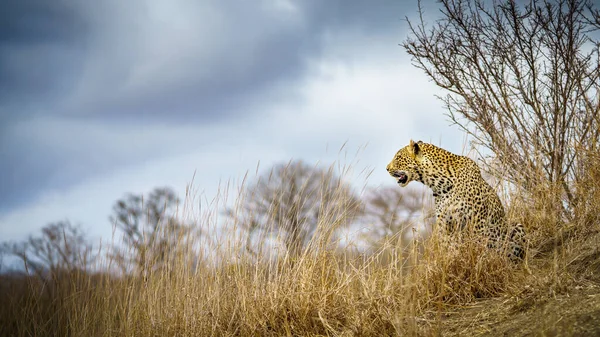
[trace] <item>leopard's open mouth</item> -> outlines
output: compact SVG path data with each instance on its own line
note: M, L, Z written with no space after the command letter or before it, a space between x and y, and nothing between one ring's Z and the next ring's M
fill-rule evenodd
M407 182L408 178L409 177L405 174L404 173L400 173L398 176L399 180L398 178L398 183L401 184L405 184Z
M397 182L400 184L404 184L407 182L408 178L408 176L403 172L395 172L391 175L394 177L399 179L398 180Z

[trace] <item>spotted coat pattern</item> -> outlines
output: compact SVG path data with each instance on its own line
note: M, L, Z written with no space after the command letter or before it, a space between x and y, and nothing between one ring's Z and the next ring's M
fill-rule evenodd
M439 147L419 141L415 142L411 140L410 144L398 151L391 162L387 166L388 173L396 179L402 188L412 181L418 181L431 188L435 200L436 220L437 226L449 234L464 228L468 225L473 227L477 233L481 233L488 238L488 246L492 248L506 247L505 251L510 260L517 261L522 260L525 254L525 234L522 224L508 227L504 208L497 194L491 186L484 180L476 163L468 157L456 155Z

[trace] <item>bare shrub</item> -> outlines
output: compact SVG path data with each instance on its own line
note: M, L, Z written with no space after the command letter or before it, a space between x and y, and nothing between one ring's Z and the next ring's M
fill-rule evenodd
M279 164L263 174L243 192L236 207L228 209L226 214L247 231L248 237L246 249L253 254L258 254L270 236L274 236L284 245L287 253L292 256L297 256L310 242L317 230L320 222L328 221L327 233L329 237L339 228L349 223L359 214L361 205L360 201L354 194L350 186L335 174L334 167L324 168L317 166L311 166L301 161L291 161L286 164Z
M586 151L598 151L600 135L600 68L598 43L595 33L600 26L600 15L593 2L584 0L532 0L521 6L517 1L494 2L491 6L482 1L441 0L441 18L430 26L424 22L424 12L420 10L420 22L409 21L411 34L404 44L404 48L413 58L414 64L447 93L442 97L452 121L458 124L479 144L499 158L500 165L488 168L517 186L534 199L543 194L549 205L538 205L545 213L554 215L553 222L573 218L576 206L585 201L580 198L581 181L586 175Z
M16 269L0 275L0 302L4 304L0 310L0 335L30 335L40 332L45 335L67 335L69 322L65 312L67 306L72 304L78 307L86 304L86 292L93 288L91 281L93 265L99 255L82 228L67 221L61 221L44 226L40 233L20 242L5 242L2 247L6 254L17 257L23 264L23 269Z
M184 255L187 256L191 248L186 242L192 233L192 227L188 224L182 222L176 216L179 200L173 191L168 188L156 188L147 196L130 194L125 198L117 201L113 208L114 215L110 216L111 222L123 233L123 245L113 248L112 256L116 263L125 271L133 270L140 274L144 274L154 269L167 267L176 259Z
M51 279L64 272L82 271L86 271L94 261L98 255L93 251L93 246L80 226L74 225L68 221L61 221L49 224L41 229L40 235L30 235L28 239L20 242L7 242L3 243L3 251L7 254L12 255L21 260L26 271L31 272L36 275L41 279Z

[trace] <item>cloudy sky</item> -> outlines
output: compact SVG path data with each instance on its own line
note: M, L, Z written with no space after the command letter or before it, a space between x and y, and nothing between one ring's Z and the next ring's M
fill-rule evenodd
M0 240L20 239L52 221L69 219L98 236L110 235L111 225L108 219L113 202L128 192L145 193L157 186L170 186L182 194L194 176L194 186L205 199L215 195L220 182L236 181L248 171L254 172L259 160L261 168L292 159L328 163L340 158L338 151L345 142L350 158L361 147L358 166L374 168L369 185L393 184L384 169L396 150L412 139L433 142L460 153L465 138L462 133L446 119L441 103L434 96L438 91L419 70L413 67L400 44L408 35L404 16L414 17L416 6L409 1L387 0L366 1L352 0L127 0L81 1L59 0L5 0L0 11Z

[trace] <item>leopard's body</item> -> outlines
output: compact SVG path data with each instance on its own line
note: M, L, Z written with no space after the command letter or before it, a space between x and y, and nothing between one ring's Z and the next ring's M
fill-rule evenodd
M436 218L436 225L447 234L451 234L468 226L488 238L488 247L501 248L511 260L518 261L524 258L525 252L525 232L521 223L510 227L507 222L504 208L495 190L484 180L476 163L468 157L457 155L431 144L411 141L409 145L399 150L387 167L388 173L398 180L398 184L403 187L411 181L418 181L432 189L435 202Z

